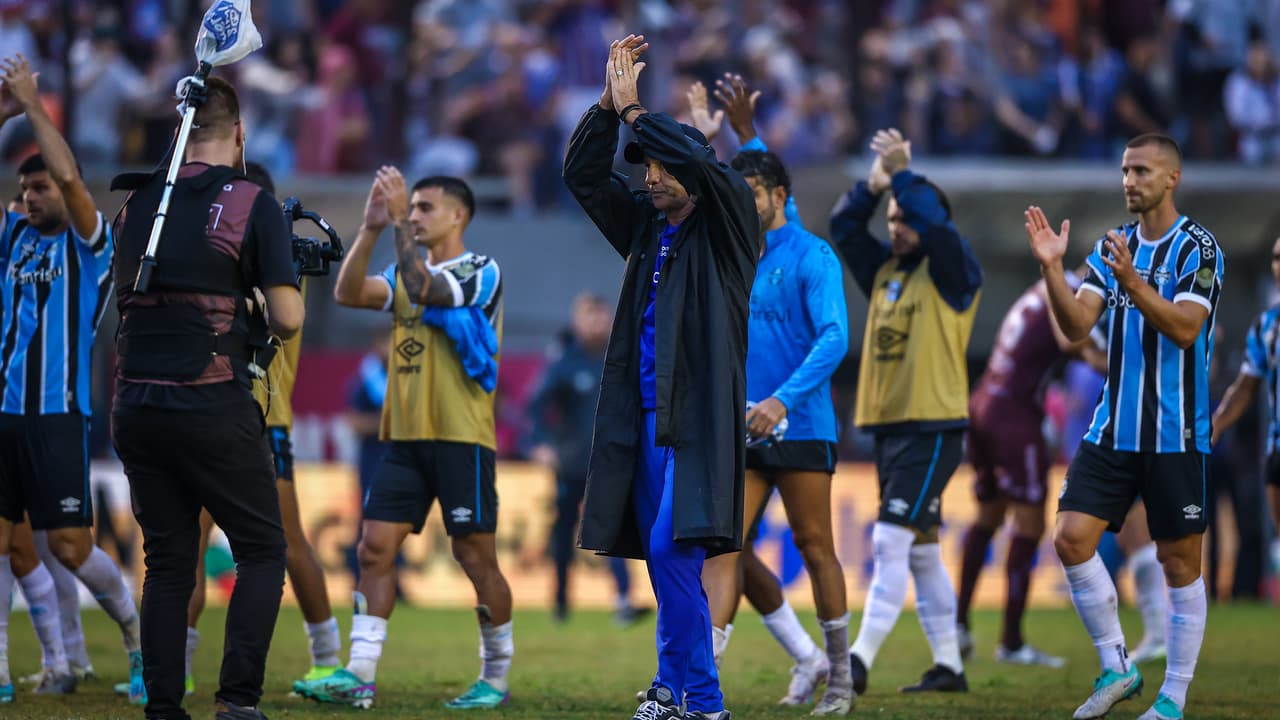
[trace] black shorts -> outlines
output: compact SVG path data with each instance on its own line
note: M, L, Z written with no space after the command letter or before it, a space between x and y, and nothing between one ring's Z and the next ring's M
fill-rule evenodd
M881 502L878 521L902 526L926 532L941 523L941 496L948 482L961 460L964 430L960 429L932 432L876 435L874 454L879 483Z
M1272 452L1267 458L1265 467L1266 483L1273 486L1280 488L1280 452Z
M365 498L363 519L412 524L414 533L421 532L432 504L439 498L446 530L449 536L461 536L474 533L492 533L496 531L498 504L495 480L495 454L493 450L474 444L440 441L393 441Z
M771 444L746 448L746 469L761 472L768 482L773 482L773 473L791 471L833 473L836 458L835 443L819 440L784 440Z
M1109 530L1119 531L1135 500L1140 497L1146 506L1149 532L1154 540L1171 540L1205 532L1206 526L1206 492L1209 472L1207 455L1196 451L1177 453L1128 452L1107 449L1090 442L1082 442L1067 472L1059 499L1058 511L1073 511L1087 514L1109 522Z
M289 428L282 426L272 426L268 429L268 438L273 455L276 479L294 482L294 459Z
M43 530L93 526L93 514L89 480L89 468L87 448L88 418L78 413L33 416L0 414L0 516L14 522L21 522L25 510L34 530Z

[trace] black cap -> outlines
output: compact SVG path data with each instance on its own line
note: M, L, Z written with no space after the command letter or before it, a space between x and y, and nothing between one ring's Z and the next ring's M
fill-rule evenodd
M625 146L623 155L625 160L629 163L634 164L643 164L645 160L645 154L639 142L633 141ZM685 136L702 146L708 145L709 143L705 135L695 127L681 123L680 125Z

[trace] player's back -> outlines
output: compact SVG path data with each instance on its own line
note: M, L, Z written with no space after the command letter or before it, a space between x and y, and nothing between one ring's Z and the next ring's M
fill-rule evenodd
M1005 315L1000 326L992 354L975 394L1002 404L1016 404L1042 414L1043 389L1048 376L1063 355L1053 330L1053 321L1042 282L1038 282L1022 294Z

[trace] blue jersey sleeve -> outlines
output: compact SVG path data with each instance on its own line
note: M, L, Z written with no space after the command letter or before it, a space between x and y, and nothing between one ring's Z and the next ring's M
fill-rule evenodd
M1178 279L1173 302L1191 301L1201 305L1212 312L1221 293L1221 284L1225 268L1223 254L1213 235L1195 223L1188 223L1185 227L1189 237L1188 243L1194 245L1178 268Z
M384 312L392 309L397 283L397 263L391 263L379 274L388 284L389 288L389 292L387 301L383 308Z
M7 271L13 245L12 238L15 227L23 216L7 210L0 217L0 252L0 274Z
M493 259L486 256L474 255L470 260L453 264L439 271L453 292L453 307L473 306L487 308L497 297L501 287L501 274L498 264Z
M815 390L835 372L848 350L848 315L843 286L843 275L840 262L831 248L825 241L815 238L815 244L803 257L798 268L802 285L805 310L816 330L816 340L802 363L773 395L790 410L795 407L798 401Z
M1110 274L1110 270L1103 260L1104 240L1100 239L1096 242L1093 250L1086 259L1086 271L1081 279L1080 288L1094 293L1106 300Z
M919 176L907 169L892 176L892 188L895 198L902 210L905 222L919 235L921 247L926 256L930 258L929 269L930 276L943 299L957 311L964 311L971 305L983 281L981 266L969 243L959 234L936 192Z
M1241 373L1254 377L1265 377L1272 364L1272 360L1268 352L1268 348L1275 332L1275 322L1267 323L1268 317L1273 315L1273 311L1269 311L1261 315L1250 329L1246 337L1245 354L1241 369Z
M860 181L853 190L841 197L832 211L830 222L830 232L833 243L842 254L861 290L869 297L872 291L875 275L890 257L890 249L887 244L879 240L870 232L869 223L879 204L880 196L871 192L865 181Z

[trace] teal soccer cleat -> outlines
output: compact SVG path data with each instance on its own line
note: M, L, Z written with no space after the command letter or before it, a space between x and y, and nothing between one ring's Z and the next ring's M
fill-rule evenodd
M480 679L473 683L467 691L460 696L444 703L446 708L453 709L490 709L498 707L507 703L510 697L509 691L500 691L484 679Z
M297 695L322 703L344 704L363 709L371 708L375 699L376 689L375 683L366 683L346 669L342 668L325 677L313 680L299 680L294 683L293 690Z
M1107 670L1096 680L1093 693L1074 713L1073 720L1091 720L1105 717L1116 704L1141 693L1143 680L1135 665L1130 667L1129 671L1123 674Z
M1182 711L1173 700L1166 695L1159 694L1153 706L1146 712L1137 719L1140 720L1184 720L1184 715Z

